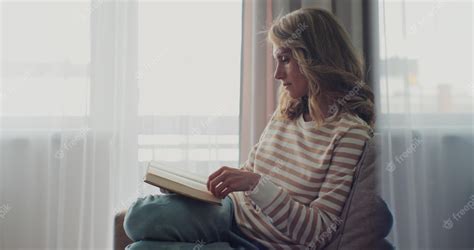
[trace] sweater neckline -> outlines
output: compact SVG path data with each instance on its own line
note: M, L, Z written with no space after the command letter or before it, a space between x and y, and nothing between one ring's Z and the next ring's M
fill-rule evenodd
M320 126L317 126L317 125L316 121L304 121L304 118L302 113L297 120L298 125L305 129L319 128L324 126L335 121L336 121L337 116L334 114L327 118L326 119ZM341 116L342 118L342 115Z
M317 127L316 126L316 121L304 121L304 119L303 114L301 114L298 119L297 121L299 125L305 129L309 129Z

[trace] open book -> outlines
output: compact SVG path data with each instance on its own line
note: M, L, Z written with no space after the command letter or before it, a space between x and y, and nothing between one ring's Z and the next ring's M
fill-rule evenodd
M210 192L207 189L207 178L185 173L182 169L178 169L161 164L155 161L150 161L148 164L146 173L144 178L144 182L159 187L163 188L176 193L196 199L215 204L222 205L222 200L216 197Z

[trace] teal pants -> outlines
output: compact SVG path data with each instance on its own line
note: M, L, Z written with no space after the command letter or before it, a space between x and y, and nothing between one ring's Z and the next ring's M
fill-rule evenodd
M176 194L169 194L165 195L150 195L139 199L132 204L125 217L124 224L125 233L135 242L129 245L126 249L133 250L142 249L187 249L194 250L217 249L265 249L262 245L246 237L239 229L235 221L232 200L227 196L223 201L222 206L211 204Z

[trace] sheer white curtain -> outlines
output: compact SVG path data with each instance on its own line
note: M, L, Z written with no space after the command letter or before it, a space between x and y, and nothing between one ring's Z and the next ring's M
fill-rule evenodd
M2 62L0 144L0 249L32 248L37 249L80 249L111 248L114 212L136 197L137 186L139 182L137 158L137 41L137 5L135 1L49 2L11 2L1 3L2 23Z
M158 192L157 188L144 184L142 179L146 161L155 160L204 175L224 165L237 166L239 147L239 103L242 2L238 0L220 1L111 1L61 1L1 2L1 33L0 136L0 249L103 249L112 247L113 218L116 213L127 208L138 196Z
M139 88L139 162L154 160L205 176L224 165L238 166L239 138L240 67L242 35L242 2L238 0L215 1L197 0L192 1L184 0L169 1L165 0L139 2L138 52L139 58L138 84Z
M382 153L383 169L381 179L383 194L394 214L395 224L391 234L392 242L400 249L472 249L474 242L472 235L474 228L474 140L473 61L473 5L471 1L378 1L380 36L380 80L377 86L376 93L379 110L377 129L383 134Z

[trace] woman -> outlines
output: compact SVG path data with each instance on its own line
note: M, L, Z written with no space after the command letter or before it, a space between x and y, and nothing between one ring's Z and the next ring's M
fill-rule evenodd
M329 12L319 9L300 9L276 20L268 32L269 41L273 44L276 63L275 78L281 82L279 104L256 145L252 149L246 162L239 169L222 167L209 176L207 185L210 192L217 197L224 198L224 206L219 208L175 195L161 196L151 196L136 202L127 213L125 227L127 233L133 240L150 239L163 241L210 242L227 241L233 246L241 246L247 249L296 249L319 248L330 240L331 234L340 223L339 217L351 187L354 171L367 140L371 138L374 119L372 91L364 84L363 62L351 44L347 33ZM158 205L165 199L174 199L163 205ZM173 215L183 220L168 219Z

